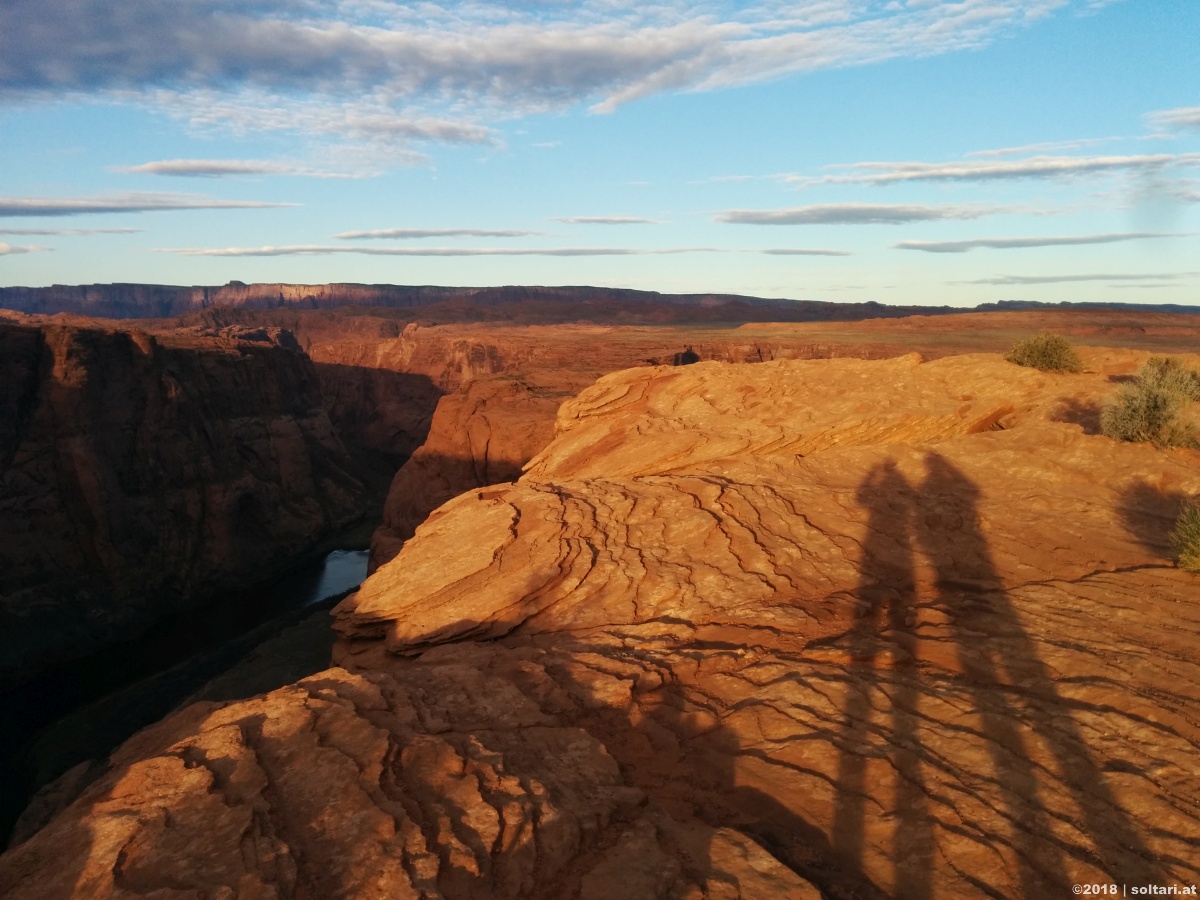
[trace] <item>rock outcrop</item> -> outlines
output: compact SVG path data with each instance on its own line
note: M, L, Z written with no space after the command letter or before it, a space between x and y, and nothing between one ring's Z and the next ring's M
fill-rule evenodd
M1093 409L1137 356L1086 351L1087 375L1049 375L1008 365L996 356L658 367L608 375L561 408L556 437L516 482L468 492L437 509L398 554L337 609L337 667L251 701L191 707L135 737L111 759L109 771L42 831L0 858L0 894L31 898L143 896L350 897L1058 897L1082 882L1165 886L1200 882L1198 580L1170 562L1165 539L1182 498L1200 494L1200 452L1117 443L1094 433Z
M28 677L33 669L89 651L142 628L201 597L268 578L363 513L364 489L324 410L313 364L284 332L204 338L60 325L28 326L0 323L0 654L0 682Z
M460 493L478 487L517 480L524 465L550 442L559 405L595 379L588 373L539 369L527 375L500 375L474 379L439 401L425 442L400 469L392 482L380 526L372 537L370 572L391 559L432 511Z

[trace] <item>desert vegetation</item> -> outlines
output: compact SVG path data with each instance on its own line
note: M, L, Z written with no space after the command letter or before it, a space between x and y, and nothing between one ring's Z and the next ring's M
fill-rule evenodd
M1172 547L1182 568L1195 572L1200 572L1200 498L1194 498L1184 505L1170 538Z
M1132 382L1123 386L1118 393L1101 411L1101 430L1105 435L1123 441L1148 442L1164 448L1197 446L1197 425L1188 415L1188 407L1200 398L1200 374L1187 368L1176 359L1167 357L1152 357L1141 368Z
M1049 332L1042 332L1019 340L1006 354L1005 359L1015 364L1045 371L1076 373L1081 371L1082 367L1078 354L1067 340L1060 335Z

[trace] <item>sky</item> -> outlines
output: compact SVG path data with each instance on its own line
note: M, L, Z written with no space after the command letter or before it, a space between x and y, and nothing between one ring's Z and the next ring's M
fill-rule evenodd
M0 7L0 286L125 282L214 285L241 282L590 285L837 301L966 306L1005 300L1200 303L1200 2L1193 0L817 0L701 3L557 0L401 2L374 0L4 0Z

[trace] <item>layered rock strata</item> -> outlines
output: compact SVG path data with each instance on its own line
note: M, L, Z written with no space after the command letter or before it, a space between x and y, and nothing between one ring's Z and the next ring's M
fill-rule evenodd
M557 436L517 482L466 493L439 508L398 554L337 609L337 667L250 702L194 706L139 735L111 759L109 772L39 834L0 858L0 892L15 896L510 897L1058 897L1082 882L1164 886L1197 883L1200 605L1196 579L1167 558L1166 536L1182 498L1200 493L1200 453L1116 443L1093 432L1091 411L1135 357L1086 353L1090 374L1053 376L1014 367L993 356L695 366L614 373L562 407Z
M31 669L95 649L203 596L270 577L336 530L354 521L365 507L364 489L324 410L313 363L285 335L267 333L206 339L59 325L33 327L0 323L0 622L0 680L28 677Z
M537 370L527 375L500 375L476 379L440 399L425 442L398 471L390 488L381 524L372 537L370 572L391 559L432 511L467 489L517 480L524 465L553 439L555 418L560 404L595 379L589 374L558 370Z

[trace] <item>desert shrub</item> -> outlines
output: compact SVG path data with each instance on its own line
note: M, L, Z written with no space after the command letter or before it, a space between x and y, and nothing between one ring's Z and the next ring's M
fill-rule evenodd
M1171 358L1155 357L1147 361L1131 384L1123 386L1114 399L1105 405L1101 412L1101 430L1105 435L1124 441L1149 442L1161 447L1197 446L1196 426L1183 415L1189 403L1200 398L1200 375Z
M1082 365L1077 353L1067 340L1059 335L1048 332L1041 332L1018 341L1006 355L1005 359L1018 365L1035 368L1044 371L1069 372L1073 373L1081 371Z
M1151 357L1138 373L1138 381L1146 385L1160 390L1183 401L1200 400L1200 374L1187 368L1178 359L1167 357Z
M1190 571L1200 572L1200 500L1194 499L1185 504L1170 537L1172 547L1176 554L1181 567Z

